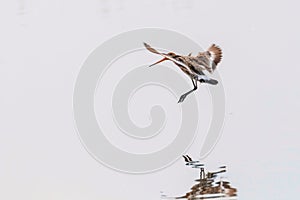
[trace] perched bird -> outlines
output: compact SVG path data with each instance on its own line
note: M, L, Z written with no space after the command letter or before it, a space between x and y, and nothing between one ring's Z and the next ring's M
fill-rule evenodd
M194 88L191 90L183 94L180 98L178 102L179 103L183 102L186 97L191 93L197 89L197 82L210 84L215 85L219 82L214 79L208 77L203 71L207 71L211 73L215 70L217 65L218 65L222 58L222 51L219 47L214 44L209 47L207 51L203 52L199 52L197 56L192 56L191 52L188 56L178 55L172 52L167 53L163 53L159 52L146 43L144 43L145 48L153 53L163 56L164 58L149 66L150 67L166 60L170 60L175 64L186 74L191 78Z

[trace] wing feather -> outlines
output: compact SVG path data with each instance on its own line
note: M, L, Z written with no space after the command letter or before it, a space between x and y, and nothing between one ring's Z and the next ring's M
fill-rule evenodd
M148 50L153 53L161 55L163 54L159 52L153 48L148 44L144 42L145 43L143 43L147 50Z
M201 66L205 67L206 70L211 73L216 69L216 67L221 60L222 58L222 52L221 48L214 44L212 44L208 49L207 51L203 52L199 52L197 56L196 57L197 61Z
M193 74L187 65L183 62L177 60L167 54L158 52L156 49L152 48L149 44L145 43L144 42L144 47L145 45L146 49L153 53L158 54L170 60L176 64L183 66L186 69L184 69L186 73L188 73Z
M214 62L212 66L212 68L214 71L216 67L220 62L222 58L222 51L220 47L214 44L212 44L207 51L208 53L209 51L209 55L213 62Z

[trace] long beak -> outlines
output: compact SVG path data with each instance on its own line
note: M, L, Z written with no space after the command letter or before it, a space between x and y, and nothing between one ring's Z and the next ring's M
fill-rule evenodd
M148 66L151 67L166 60L168 60L168 58L164 57L164 58Z

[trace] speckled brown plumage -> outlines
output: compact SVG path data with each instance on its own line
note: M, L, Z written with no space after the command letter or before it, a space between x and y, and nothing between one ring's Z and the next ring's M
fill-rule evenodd
M179 103L183 101L187 95L191 93L197 89L197 82L203 83L204 82L209 84L216 85L218 81L210 78L205 75L204 71L209 71L207 72L212 73L220 62L222 58L222 52L221 48L214 44L209 47L207 51L199 52L196 56L192 56L192 52L186 56L184 55L179 55L172 52L167 53L163 53L159 52L148 44L144 43L145 48L153 53L163 56L163 59L149 66L152 66L157 64L166 60L170 60L175 64L186 74L191 78L194 86L194 89L182 95L178 101Z

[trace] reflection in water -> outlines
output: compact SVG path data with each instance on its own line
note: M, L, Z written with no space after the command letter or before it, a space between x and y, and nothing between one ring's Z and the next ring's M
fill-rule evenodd
M196 161L192 160L188 155L184 155L183 157L186 163L186 166L199 169L199 178L195 180L196 184L195 185L191 187L191 191L190 191L184 195L179 197L170 197L163 195L162 194L161 199L187 199L191 200L202 199L223 199L221 200L237 199L237 189L232 187L231 188L230 182L224 180L223 181L221 176L218 176L221 174L226 172L226 166L223 166L219 167L219 170L213 172L205 171L204 167L205 166L198 161Z

